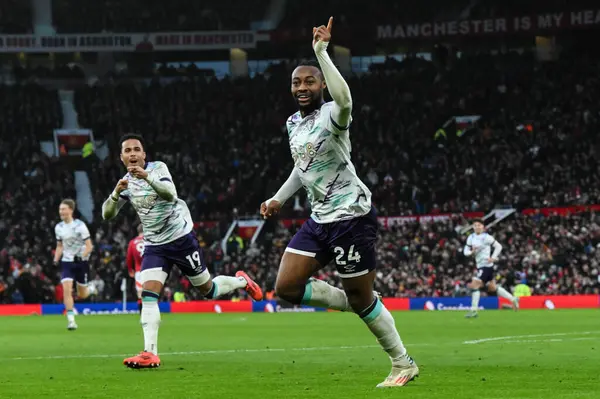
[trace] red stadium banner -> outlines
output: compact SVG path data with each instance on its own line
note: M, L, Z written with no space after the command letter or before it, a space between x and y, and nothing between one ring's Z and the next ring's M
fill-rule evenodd
M42 309L41 304L18 304L16 305L0 305L0 316L5 316L28 315L42 315Z
M378 217L381 226L386 228L397 225L419 221L423 223L445 221L453 218L462 217L468 219L481 218L486 215L482 212L466 212L468 213L415 215L416 216L400 216ZM545 216L550 216L555 215L562 216L566 216L577 213L592 211L600 211L600 205L584 205L580 206L560 207L533 209L526 209L522 211L522 214L527 216L534 215L538 212ZM283 219L281 221L286 228L296 225L301 226L307 219ZM219 222L213 221L199 221L194 224L194 228L212 228L217 226Z
M600 297L597 295L569 295L547 296L539 296L520 297L520 309L583 309L598 308L600 305ZM500 297L499 306L501 308L506 305L510 306L510 301Z
M465 213L455 213L433 214L406 216L377 217L381 227L386 228L405 224L418 222L423 223L439 222L446 221L453 219L462 218L468 219L481 218L486 215L482 212L469 212ZM286 228L296 225L301 226L307 219L285 219L281 221Z
M582 206L558 207L549 208L533 209L526 209L521 212L525 215L534 215L538 212L545 216L550 216L554 215L561 216L569 216L569 215L583 212L596 211L600 211L600 205L584 205Z
M224 301L201 301L179 302L171 302L171 313L214 313L243 312L252 312L252 301L236 301L238 302L222 300Z
M409 310L410 308L410 302L409 298L383 298L383 302L386 308L391 311L402 311Z

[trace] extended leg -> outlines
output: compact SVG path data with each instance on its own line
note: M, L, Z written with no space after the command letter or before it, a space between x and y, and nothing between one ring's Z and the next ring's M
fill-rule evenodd
M370 271L369 273L358 277L346 278L342 280L350 305L361 318L376 338L381 347L388 355L392 363L392 371L386 379L377 387L393 387L405 385L419 375L419 369L413 359L409 357L395 325L394 318L379 299L373 295L373 285L375 277L375 271Z

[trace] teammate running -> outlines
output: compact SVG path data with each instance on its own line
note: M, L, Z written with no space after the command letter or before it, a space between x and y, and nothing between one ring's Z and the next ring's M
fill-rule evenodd
M62 221L55 226L55 233L57 244L54 256L54 265L61 265L61 281L63 288L63 301L65 308L68 322L67 329L72 331L78 328L75 320L73 290L73 280L77 283L77 293L79 299L86 299L93 291L93 287L88 287L89 267L88 260L93 248L89 231L85 223L78 219L74 219L73 215L76 205L74 200L70 199L64 199L59 206L59 215Z
M518 310L519 304L519 300L507 291L502 286L497 286L494 280L494 263L496 263L502 250L502 245L489 234L485 232L485 226L482 220L478 219L473 222L474 233L470 234L463 252L465 256L474 256L478 271L477 274L467 286L472 292L472 301L471 310L466 314L465 318L473 318L478 317L478 310L480 295L480 290L483 286L487 286L489 293L497 292L498 295L507 299L512 302L513 310ZM494 248L493 254L492 247Z
M350 157L351 146L348 128L351 122L352 100L349 87L327 54L333 18L329 18L328 26L313 28L313 48L322 71L317 66L300 65L292 73L291 92L300 109L287 120L289 142L295 166L289 178L275 195L261 205L261 214L266 218L278 213L282 205L302 187L306 189L312 208L312 215L290 242L281 261L276 283L276 292L279 297L295 304L306 304L344 311L353 311L365 322L391 360L392 366L391 374L377 387L395 387L405 385L419 374L419 368L408 354L396 329L393 317L373 291L376 262L375 244L377 237L378 223L371 202L371 193L358 177ZM310 276L334 259L345 289L341 290ZM324 90L326 86L334 102L324 103Z
M144 249L143 230L142 223L137 226L138 236L129 241L126 258L126 262L129 276L135 279L135 287L138 300L138 308L141 313L141 296L142 292L141 271L141 266Z
M163 162L146 162L145 144L142 137L134 134L127 134L120 139L121 159L128 172L117 184L113 192L103 204L102 213L104 219L109 220L115 217L126 202L130 202L139 216L144 232L144 252L141 269L142 291L142 305L141 320L145 344L144 350L138 355L124 360L126 366L132 368L154 368L160 365L157 347L159 323L161 318L158 303L163 287L173 265L177 266L199 290L206 298L212 299L229 293L237 289L245 289L254 300L262 300L261 288L243 272L238 270L235 277L219 276L212 279L203 260L203 254L193 230L193 224L187 204L179 198L169 170Z

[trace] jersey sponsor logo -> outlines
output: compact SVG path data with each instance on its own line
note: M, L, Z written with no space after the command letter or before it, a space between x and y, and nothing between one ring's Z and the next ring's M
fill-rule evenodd
M139 197L133 198L131 202L138 212L148 214L155 205L158 199L158 194L148 194L143 197Z

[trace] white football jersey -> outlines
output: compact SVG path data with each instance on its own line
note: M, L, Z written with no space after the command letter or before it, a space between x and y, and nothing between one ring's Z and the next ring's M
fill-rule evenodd
M477 268L488 267L493 267L493 263L488 261L492 254L492 246L496 241L493 236L485 232L484 233L478 234L474 233L470 234L467 240L467 244L473 251L477 250L478 251L475 255L475 259Z
M85 249L85 241L90 238L90 233L85 223L79 219L75 219L70 223L60 222L55 227L55 232L56 240L63 243L63 251L61 261L70 262L74 261L74 257L78 256L82 257Z
M307 192L312 210L311 218L319 223L330 223L359 217L368 213L371 208L371 192L358 177L350 156L351 150L351 143L347 127L338 126L332 118L331 114L333 102L322 104L321 108L304 117L298 112L289 117L286 124L292 156L303 186Z
M119 208L126 201L131 203L138 215L143 226L145 245L163 245L173 241L191 232L193 228L193 223L189 209L184 201L178 198L171 202L165 200L159 197L147 181L142 179L137 179L128 173L122 178L128 180L128 188L120 193ZM144 169L157 180L173 182L169 169L165 163L157 161L158 162L148 162Z

